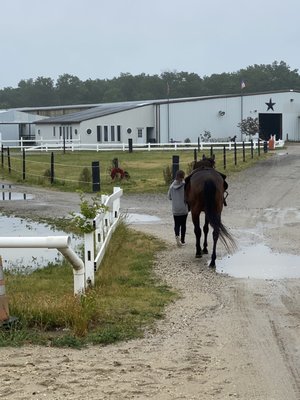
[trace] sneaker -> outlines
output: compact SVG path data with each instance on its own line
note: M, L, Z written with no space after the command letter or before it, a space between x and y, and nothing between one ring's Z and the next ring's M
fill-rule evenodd
M175 237L176 241L178 247L181 247L181 242L179 236L177 236Z

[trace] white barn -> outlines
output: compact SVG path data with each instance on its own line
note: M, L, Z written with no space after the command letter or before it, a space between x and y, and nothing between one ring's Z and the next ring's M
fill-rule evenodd
M182 142L188 139L192 142L197 142L199 137L206 132L210 133L212 140L227 140L231 137L237 136L237 140L244 140L237 125L246 117L259 118L259 133L261 138L267 140L274 135L279 139L294 141L300 141L300 91L287 90L252 94L212 96L164 100L117 103L94 105L86 110L56 117L52 117L35 122L37 139L51 140L64 138L71 141L77 138L83 144L110 143L127 143L131 137L133 143L167 143L171 141L177 141Z
M19 140L22 138L26 140L35 140L35 127L34 122L41 119L45 119L42 116L34 115L16 110L0 110L0 142L5 140L9 141L10 146L18 145Z

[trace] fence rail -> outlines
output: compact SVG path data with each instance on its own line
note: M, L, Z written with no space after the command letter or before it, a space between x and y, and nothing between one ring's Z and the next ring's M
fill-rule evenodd
M248 141L234 142L230 141L208 142L201 142L201 141L190 143L179 142L159 143L136 143L132 144L123 142L115 143L81 143L81 139L64 140L62 139L48 139L38 138L34 140L35 144L33 145L33 140L26 140L22 138L19 140L2 140L0 135L0 148L7 147L12 149L29 152L36 152L61 151L65 150L72 151L113 151L117 150L122 151L130 151L131 147L136 151L174 150L189 150L195 148L202 151L203 150L213 148L214 150L226 148L228 150L233 150L235 145L239 149L244 147L248 149L252 147L255 149L258 145L258 140L256 139ZM284 147L284 140L277 140L275 143L275 147Z
M123 190L119 187L114 187L113 192L110 196L106 195L101 195L101 202L106 210L106 211L98 214L93 220L94 232L84 234L84 243L85 275L86 287L94 285L94 277L95 273L99 267L104 256L107 246L120 218L120 199L123 194Z

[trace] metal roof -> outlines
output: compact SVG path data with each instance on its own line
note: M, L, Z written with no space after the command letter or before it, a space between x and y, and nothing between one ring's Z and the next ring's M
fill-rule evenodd
M51 117L43 119L44 120L39 121L39 124L43 124L56 123L60 124L63 123L74 123L99 117L132 109L139 107L145 106L153 103L153 100L148 102L132 102L114 103L110 103L104 104L85 110L73 113L55 117Z
M38 121L38 124L64 124L79 123L83 121L116 113L150 105L166 104L199 101L226 98L240 97L242 94L229 94L225 95L215 95L196 97L171 99L151 100L141 101L121 102L100 104L96 106L90 104L91 108L73 113L62 115L63 116L49 117ZM291 92L300 93L300 90L277 90L264 92L248 93L243 93L242 96L253 96L265 94Z

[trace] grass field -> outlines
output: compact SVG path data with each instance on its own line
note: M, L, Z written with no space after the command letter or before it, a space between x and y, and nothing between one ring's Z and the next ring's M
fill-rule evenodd
M111 193L114 186L121 184L125 193L160 193L165 191L168 184L164 177L164 172L168 167L172 171L172 159L173 155L179 156L179 167L187 173L191 171L191 164L194 160L194 149L189 150L165 151L133 151L132 153L120 151L106 152L70 152L54 154L54 181L52 185L49 180L51 161L51 153L26 154L25 163L25 181L23 177L23 159L21 153L13 153L10 157L10 173L7 156L4 155L3 166L0 170L0 177L14 181L34 185L51 186L59 190L72 191L79 189L87 192L92 191L91 178L91 166L93 161L98 161L100 165L100 171L101 193ZM234 155L234 151L227 151L226 158L226 170L224 167L223 150L215 150L216 167L219 171L229 175L246 168L259 159L268 156L261 152L259 157L255 149L252 159L249 149L245 154L245 162L241 150L237 151L236 161ZM118 159L119 167L129 173L130 178L120 180L119 176L115 180L111 180L110 171L114 157ZM202 158L202 153L198 153L197 159ZM210 152L206 150L206 156L210 156Z

